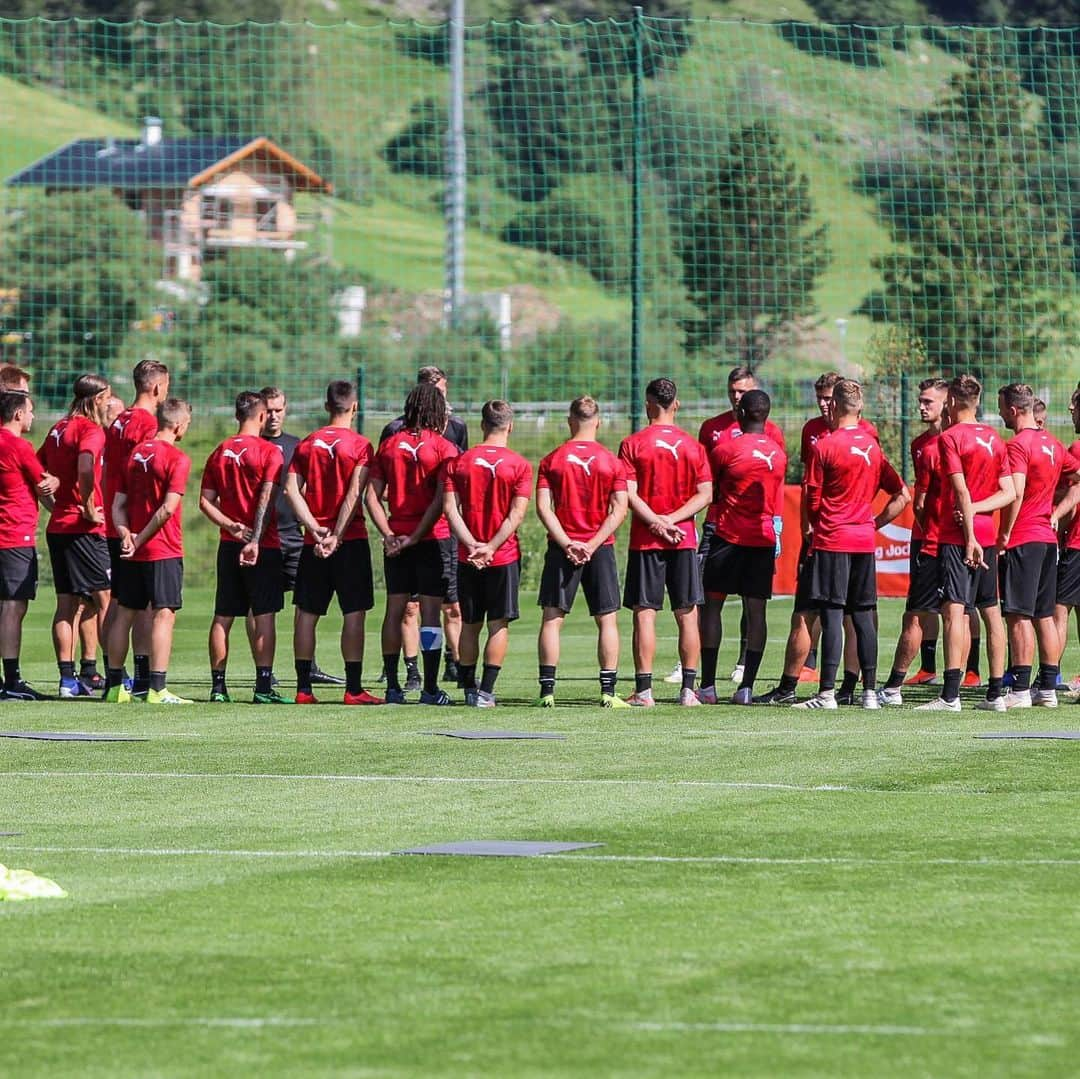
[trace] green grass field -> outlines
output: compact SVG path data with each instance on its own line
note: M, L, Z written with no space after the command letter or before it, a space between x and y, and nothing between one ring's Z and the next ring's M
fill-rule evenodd
M1076 728L1075 711L929 716L905 710L821 714L725 707L606 713L595 706L592 629L583 613L568 620L559 694L566 707L533 711L535 609L526 593L495 713L393 709L103 706L95 703L2 704L3 728L126 732L149 740L122 744L1 741L0 830L0 861L57 879L71 898L0 905L0 1064L7 1075L717 1075L1075 1075L1080 947L1077 743L975 741L978 730ZM458 839L547 839L602 842L605 846L554 858L502 859L394 856L399 847ZM193 587L180 619L173 687L204 700L209 593ZM42 686L55 684L48 642L49 596L33 606L24 671ZM424 734L432 729L495 727L565 732L566 741L463 743ZM775 602L765 672L778 668L789 602ZM899 606L883 607L883 666L891 652ZM238 652L232 665L234 693L250 688L250 660ZM319 656L333 670L335 622L328 619ZM665 639L656 673L669 669L674 642ZM290 672L290 648L283 642L278 670ZM369 667L377 666L374 626L369 634Z

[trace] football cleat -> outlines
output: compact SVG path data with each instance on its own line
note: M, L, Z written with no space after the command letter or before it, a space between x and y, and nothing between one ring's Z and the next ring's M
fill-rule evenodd
M107 689L103 699L105 702L118 704L125 703L131 703L133 700L132 694L121 684L111 686Z
M343 704L353 706L360 706L381 705L388 702L370 693L365 690L361 690L358 694L353 694L346 692L343 697Z
M734 691L730 700L732 704L746 706L753 705L753 700L752 689L749 687L740 687Z
M537 707L544 708L555 708L555 698L553 694L542 694L535 703Z
M1006 706L1004 698L1000 696L992 699L986 698L976 701L974 706L976 710L998 712L1006 712Z
M153 705L189 705L194 703L194 700L183 698L174 694L166 688L161 690L150 689L147 694L146 703Z
M926 703L916 706L915 710L919 711L936 712L961 712L961 704L959 699L948 701L941 697L938 697Z
M609 709L622 709L632 707L629 703L621 698L613 694L601 694L601 707Z
M837 698L834 692L830 691L828 692L819 692L806 700L793 704L792 707L796 709L807 710L823 709L828 710L836 710L838 706Z
M1033 703L1031 691L1027 690L1018 691L1014 689L1004 695L1005 708L1008 710L1031 708Z
M819 673L817 669L804 665L799 674L798 679L798 683L816 683L819 679Z
M961 683L961 688L979 688L982 684L981 679L978 673L974 671L966 671Z
M797 697L794 691L780 690L782 689L778 686L763 694L752 698L753 703L760 704L784 706L793 705L797 703Z
M450 659L446 659L441 680L449 683L457 684L459 680L459 667L456 661Z
M677 663L672 670L670 674L665 677L664 681L668 684L681 684L682 678L682 670L681 663Z
M902 691L898 688L893 688L883 687L877 693L879 705L883 707L894 707L903 705Z
M729 680L737 685L742 682L744 671L744 664L736 664L731 673Z
M718 698L715 685L704 687L697 689L697 696L700 703L708 705L714 705L718 703Z
M655 702L651 690L635 692L626 699L626 703L633 707L641 707L650 708L655 706Z
M481 690L477 690L473 706L479 708L494 708L498 704L494 694Z
M908 686L937 685L939 681L937 673L920 669L916 674L904 681L903 685Z
M263 705L281 705L290 703L275 690L272 689L268 692L253 692L252 704Z
M1052 708L1058 708L1058 701L1056 689L1047 690L1039 688L1031 689L1031 702L1033 707Z
M453 706L455 702L445 691L439 689L432 693L422 692L419 701L420 705L443 706Z
M407 702L404 690L400 688L386 690L385 703L389 705L405 705Z
M4 689L0 694L0 699L18 701L42 701L51 699L35 689L23 680L19 679L12 687Z
M841 706L853 706L856 704L854 691L850 692L838 692L835 693L836 703Z
M311 684L328 685L345 685L345 679L321 670L317 665L313 664L310 676Z
M58 696L62 699L72 699L91 695L86 687L78 678L61 678L59 682Z
M232 703L232 699L227 691L212 691L209 699L211 703Z
M881 706L877 692L872 689L865 689L862 694L861 699L861 708L871 710L879 710Z
M421 677L417 668L407 668L405 684L403 688L406 693L420 692L422 685Z
M314 705L319 703L313 693L304 691L299 691L295 694L294 703L298 705Z
M679 705L686 707L694 707L701 706L701 702L693 689L684 688L680 692Z

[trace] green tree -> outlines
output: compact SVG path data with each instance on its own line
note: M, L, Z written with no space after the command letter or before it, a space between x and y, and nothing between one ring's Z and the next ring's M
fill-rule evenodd
M1074 284L1071 272L1072 257L1065 221L1058 215L1053 194L1045 189L1039 165L1046 153L1045 131L1022 94L1017 74L980 47L972 56L969 68L953 77L939 105L922 118L929 136L927 151L918 168L922 197L918 206L897 212L898 202L885 194L880 205L899 248L875 261L885 283L881 299L885 317L917 334L925 344L928 356L942 371L973 370L1004 379L1025 374L1030 379L1032 366L1068 322Z
M741 128L732 138L725 157L711 174L704 174L684 191L679 208L680 227L677 241L687 293L698 314L684 321L687 347L693 350L718 350L754 366L767 359L776 334L793 319L814 313L813 288L830 260L826 226L811 227L813 212L808 180L786 154L775 131L764 121Z

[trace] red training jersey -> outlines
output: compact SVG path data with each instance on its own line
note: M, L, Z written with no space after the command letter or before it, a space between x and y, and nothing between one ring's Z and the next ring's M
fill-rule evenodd
M1069 529L1065 544L1067 549L1080 549L1080 509L1077 509L1074 513ZM1071 456L1080 460L1080 439L1077 439L1069 446L1068 451Z
M127 464L133 449L141 442L154 439L157 432L157 423L155 415L146 409L131 407L122 412L105 431L104 467L104 503L106 518L106 536L114 538L118 536L112 517L112 507L120 481L120 477Z
M458 455L458 448L435 430L409 431L403 428L383 441L375 454L371 472L372 479L380 479L384 482L389 524L395 535L408 536L415 530L437 494L439 484L445 475L446 463ZM445 538L450 532L441 513L424 540Z
M282 484L283 455L276 445L256 435L244 436L237 435L225 440L212 452L205 465L201 487L203 492L210 490L217 493L219 510L226 516L250 528L253 524L260 491L264 483ZM277 549L280 545L273 495L259 548ZM223 528L219 538L231 542L240 542Z
M766 434L750 433L736 440L719 441L708 453L713 479L713 500L709 516L714 521L716 534L730 543L751 547L774 547L776 538L773 517L782 514L784 480L787 458L783 447Z
M809 462L811 450L819 440L829 435L831 430L828 420L821 415L806 422L802 430L800 444L800 460L803 466L804 472ZM858 429L869 435L879 441L879 435L875 426L870 421L860 418L857 424Z
M923 508L924 525L920 525L916 518L912 528L912 540L921 540L923 551L931 556L937 553L940 533L943 498L943 482L950 482L942 475L941 462L941 432L926 431L911 442L911 453L914 469L916 495L924 493Z
M36 488L45 471L28 441L6 428L0 428L0 549L35 547L39 515Z
M893 496L903 488L902 480L885 457L877 440L857 426L835 429L828 437L817 441L811 453L805 483L810 519L813 528L812 545L814 550L854 553L873 553L877 547L872 502L880 489Z
M1036 428L1025 428L1015 434L1006 445L1009 473L1026 475L1025 485L1019 511L1012 527L1007 547L1011 549L1026 543L1057 543L1057 535L1050 523L1055 491L1061 478L1080 470L1080 461L1064 448L1062 443L1046 431Z
M370 441L350 428L327 426L313 432L299 443L294 452L289 471L296 474L309 509L319 525L333 529L356 467L371 467L373 451ZM366 539L368 535L362 501L341 540ZM313 547L315 536L305 531L304 544Z
M593 441L570 440L542 459L538 467L537 489L550 489L555 514L567 536L573 541L584 542L591 540L607 518L612 493L627 490L625 467L617 456L599 442ZM605 540L605 545L614 544L614 535Z
M155 438L136 444L125 467L117 478L117 492L127 495L126 509L130 530L134 538L141 532L171 492L182 496L185 492L191 466L190 458L173 443ZM137 549L132 558L133 562L149 562L183 557L182 505L148 541Z
M92 523L84 518L81 511L83 503L79 492L78 471L78 460L81 454L88 453L93 456L94 486L94 502L99 509L103 508L101 483L102 477L102 457L105 441L105 433L99 425L86 417L79 415L62 419L51 428L37 454L39 460L46 470L58 478L60 484L54 496L54 506L47 529L49 533L105 535L105 523Z
M941 463L941 490L939 543L964 546L965 542L962 524L956 522L955 514L958 506L950 476L963 475L973 503L989 498L1000 491L1000 480L1010 473L1006 457L1005 442L993 428L980 423L957 423L945 430L939 440ZM993 513L975 514L974 531L977 542L984 547L995 544L997 531Z
M620 447L619 456L627 470L627 480L636 481L638 495L656 514L669 514L677 510L696 494L699 485L712 480L707 454L702 443L692 438L686 431L671 425L653 424L625 439ZM631 523L630 548L636 550L697 549L697 535L693 518L678 523L684 539L674 547L652 534L644 523L635 514Z
M532 486L532 467L525 459L507 447L482 443L448 462L445 475L445 490L456 493L464 523L474 538L480 542L486 542L494 536L509 514L514 497L530 498ZM515 532L496 551L491 566L509 565L520 559L520 549ZM467 561L467 548L459 542L458 557L460 562Z
M698 439L708 452L721 441L737 439L744 434L737 421L734 410L729 410L703 422L699 430ZM772 438L786 454L786 443L782 429L771 420L765 420L765 434Z

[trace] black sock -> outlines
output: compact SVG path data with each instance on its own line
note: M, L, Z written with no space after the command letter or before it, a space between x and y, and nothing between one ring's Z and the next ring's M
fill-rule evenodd
M1058 665L1044 664L1040 664L1039 673L1039 688L1045 691L1056 689L1060 669Z
M264 694L270 694L273 690L273 668L270 666L256 666L256 674L255 693Z
M144 693L149 689L150 671L150 661L148 655L140 655L136 654L133 658L134 671L133 688L133 692L138 693Z
M703 688L711 687L715 685L716 672L718 661L719 646L715 647L703 647L701 654L701 684Z
M900 689L906 676L906 671L901 671L894 668L890 672L889 677L885 684L884 688L889 689Z
M972 637L966 665L966 671L979 675L980 665L981 637Z
M306 660L296 659L294 664L297 682L296 690L297 694L312 694L312 684L311 677L314 660Z
M936 658L937 638L929 639L924 638L921 644L920 651L920 661L921 669L930 673L936 673Z
M817 648L812 647L808 652L804 666L808 667L812 669L816 669L817 665L818 652Z
M96 658L84 659L80 661L80 678L87 679L91 679L97 675L97 669Z
M1025 666L1015 665L1013 668L1015 679L1015 683L1014 688L1016 692L1022 692L1030 689L1031 677L1031 671L1032 669L1030 665Z
M601 669L599 673L601 694L615 696L617 678L617 671L613 669Z
M358 695L363 692L362 681L362 661L345 661L345 673L346 685L345 689L346 693L353 695Z
M60 677L62 679L71 680L75 678L75 666L74 661L69 662L61 661L58 665Z
M383 653L384 672L388 691L401 689L398 673L398 661L399 655L396 651L392 653Z
M167 672L163 671L155 671L151 670L149 680L149 688L154 691L159 692L165 690L166 686Z
M950 702L957 700L959 696L960 683L962 678L962 671L958 668L949 668L944 671L943 686L941 695L943 700Z
M859 672L853 672L845 669L839 692L842 695L853 695L859 679Z
M635 692L640 693L651 692L652 688L652 673L639 673L635 672Z
M743 676L739 688L742 689L752 689L755 680L761 663L763 658L763 651L759 651L748 648L746 652Z
M541 696L553 695L556 681L556 666L540 664L539 667L539 684Z
M116 686L122 686L124 679L124 673L122 668L118 668L106 667L106 689Z
M783 674L777 687L780 692L785 694L793 692L798 684L798 677Z
M682 691L693 691L697 673L697 669L682 666Z
M993 700L999 698L1002 694L1002 687L1003 679L1000 677L990 677L988 681L987 700Z
M21 681L20 662L18 657L12 659L8 658L3 659L4 685L6 689L12 689Z
M477 688L476 683L476 663L466 664L459 662L459 667L460 685L465 690L474 690Z
M437 693L439 688L438 684L442 655L438 647L422 651L423 673L423 692L430 694Z
M501 670L501 666L484 663L480 687L480 691L493 695L496 681Z
M227 694L226 683L226 669L224 668L211 670L212 684L212 692L216 693Z
M404 661L406 672L406 679L419 678L418 656L405 656Z

